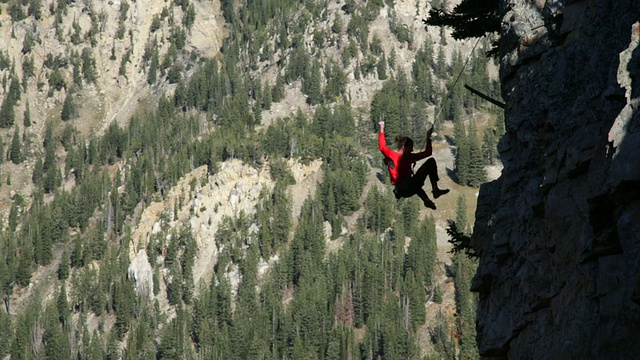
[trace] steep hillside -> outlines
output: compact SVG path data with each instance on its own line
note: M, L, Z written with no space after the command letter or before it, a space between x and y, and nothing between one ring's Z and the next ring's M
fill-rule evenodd
M528 359L573 359L636 358L640 352L637 327L640 316L638 301L640 278L638 237L640 220L638 186L640 179L637 97L639 23L637 14L640 10L638 1L593 2L588 1L533 2L526 1L504 1L504 31L500 46L502 87L507 106L505 115L507 131L499 146L504 168L500 179L481 186L473 238L480 255L480 265L473 285L480 298L478 313L478 343L481 355L493 358Z
M3 114L2 129L17 123L24 135L26 143L24 147L26 163L8 169L14 178L14 185L0 190L3 206L7 204L11 190L28 196L32 189L27 179L33 170L35 157L41 156L44 151L38 144L43 142L46 124L53 124L57 134L61 134L65 125L71 125L79 139L102 134L110 123L117 122L124 126L134 112L150 108L162 93L173 91L175 84L165 76L158 76L158 81L149 81L150 47L157 40L157 56L161 59L166 55L175 39L177 30L188 33L181 49L184 53L179 61L183 63L182 70L186 76L193 58L186 55L191 53L201 56L214 56L219 50L223 35L223 23L217 2L193 2L194 18L187 26L184 19L187 7L155 1L97 1L75 2L54 1L45 3L39 0L28 2L7 2L1 15L0 52L4 60L0 68L5 80L0 93L6 95L9 86L6 79L16 80L22 84L23 95L13 107L10 124L4 124L7 115ZM69 122L59 122L68 96L73 99L73 109ZM12 132L0 129L5 146L10 145ZM30 125L22 124L28 107ZM167 69L161 67L157 70L165 75Z
M0 324L0 358L294 358L404 358L475 356L473 316L476 300L467 290L475 263L463 256L451 256L446 227L454 218L463 230L474 212L478 184L501 171L494 149L501 132L501 113L461 89L467 82L497 97L495 67L485 56L487 41L455 42L444 29L425 28L422 19L430 8L444 2L424 2L221 1L51 2L9 0L0 4L4 50L0 50L1 91L0 126L2 162L0 196L3 224L0 234L0 289L4 302ZM453 192L436 200L438 211L426 210L417 199L395 200L376 143L377 121L385 120L389 132L411 135L422 148L425 130L433 124L438 134L433 146L442 186Z

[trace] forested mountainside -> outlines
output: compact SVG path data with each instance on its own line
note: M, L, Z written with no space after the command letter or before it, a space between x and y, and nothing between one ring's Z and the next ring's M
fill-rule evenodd
M497 99L500 93L486 40L454 41L445 28L424 28L422 21L430 8L451 8L449 1L189 1L121 1L11 0L0 2L0 74L2 78L0 116L0 206L3 216L0 238L0 288L4 305L0 311L0 358L155 359L161 358L262 359L476 358L475 331L476 297L468 291L477 264L466 256L447 254L447 220L452 220L467 234L478 187L499 165L495 144L504 131L501 110L462 90L465 83ZM454 191L436 202L438 211L426 211L417 199L394 200L376 144L376 125L384 119L390 143L395 132L414 137L417 149L423 146L426 129L434 122L438 135L434 150L443 183Z

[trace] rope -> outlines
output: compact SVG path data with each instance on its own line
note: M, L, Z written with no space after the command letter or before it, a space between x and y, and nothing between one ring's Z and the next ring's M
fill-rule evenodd
M446 103L452 91L455 87L461 76L471 57L474 53L475 49L480 41L481 37L479 37L472 49L456 78L452 86L451 86L444 99L442 105L437 113L434 118L434 121L439 118L443 108L445 108Z

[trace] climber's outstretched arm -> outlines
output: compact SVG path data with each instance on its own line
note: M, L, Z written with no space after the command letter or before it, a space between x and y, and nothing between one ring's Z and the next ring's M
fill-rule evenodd
M379 124L380 130L379 128L378 143L378 147L379 149L385 157L390 158L392 157L393 151L387 147L386 142L384 131L384 121L380 121Z

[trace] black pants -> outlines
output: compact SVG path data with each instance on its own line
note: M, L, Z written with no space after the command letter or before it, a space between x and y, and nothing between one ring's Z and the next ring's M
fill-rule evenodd
M428 176L432 185L432 189L437 189L437 182L439 179L437 171L437 167L435 159L432 157L419 167L415 174L410 175L409 178L398 179L394 192L396 199L407 198L417 194L423 199L428 198L428 197L422 188Z

